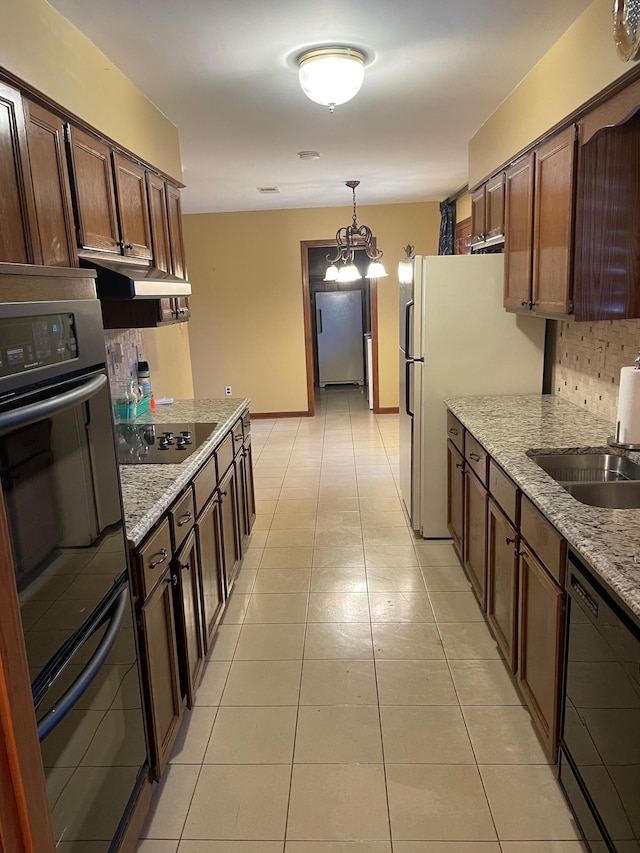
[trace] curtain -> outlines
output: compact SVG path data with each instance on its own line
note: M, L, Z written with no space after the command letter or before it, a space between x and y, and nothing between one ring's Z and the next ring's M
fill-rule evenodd
M454 255L456 202L446 200L440 204L441 221L439 237L438 252L439 255Z

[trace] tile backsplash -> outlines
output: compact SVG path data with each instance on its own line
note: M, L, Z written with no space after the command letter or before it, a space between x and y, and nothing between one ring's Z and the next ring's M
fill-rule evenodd
M127 329L125 330L105 330L104 334L107 359L107 368L110 382L128 379L132 376L137 378L137 362L144 359L143 352L143 342L142 329Z
M614 423L616 419L620 373L622 366L632 366L640 348L640 320L621 320L592 322L556 321L555 356L553 367L553 393L587 409Z

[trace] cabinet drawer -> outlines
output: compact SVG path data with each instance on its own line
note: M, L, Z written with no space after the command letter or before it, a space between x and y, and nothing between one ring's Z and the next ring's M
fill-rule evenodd
M522 536L560 586L564 586L564 581L566 554L566 542L551 523L544 516L524 495L521 504L521 516L520 529Z
M233 452L234 456L240 451L243 445L244 437L243 426L243 422L241 418L234 424L232 429L233 445Z
M157 529L137 552L137 564L139 569L141 592L142 599L146 599L170 564L172 551L169 519L166 516L162 523Z
M190 485L184 495L169 509L169 514L174 551L178 549L194 525L195 521L195 515L193 491Z
M216 487L217 481L215 455L212 455L202 467L194 479L195 503L195 511L197 516L199 516Z
M464 428L455 416L449 411L447 411L447 437L462 454L464 454Z
M250 413L247 409L242 416L243 428L245 437L249 435L251 431L251 422Z
M215 452L217 468L217 479L220 481L233 461L234 453L234 445L233 436L230 431L221 443L217 448Z
M517 507L518 490L515 484L495 462L492 458L489 462L489 492L513 525L517 526Z
M484 486L488 486L488 465L489 459L488 455L480 443L468 432L466 432L465 439L465 459L471 468Z

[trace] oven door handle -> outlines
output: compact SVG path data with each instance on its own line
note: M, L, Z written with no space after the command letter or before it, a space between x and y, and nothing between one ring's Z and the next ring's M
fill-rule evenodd
M108 382L106 374L100 374L72 389L55 395L49 398L0 414L0 430L5 430L27 425L56 414L84 402L97 394Z
M112 601L107 611L99 613L91 629L85 638L85 642L108 620L108 625L103 637L91 658L77 678L57 702L38 723L38 739L42 742L65 717L97 676L108 655L112 649L118 637L124 618L128 601L128 586L126 582Z

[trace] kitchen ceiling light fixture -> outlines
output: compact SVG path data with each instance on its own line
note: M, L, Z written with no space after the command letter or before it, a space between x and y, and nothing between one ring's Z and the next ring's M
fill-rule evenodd
M327 260L330 264L326 272L324 280L329 281L349 282L362 278L354 261L356 249L364 249L370 262L366 275L367 278L379 278L386 277L387 273L381 261L383 253L374 247L374 237L370 228L365 225L358 225L356 206L356 188L361 181L352 180L344 183L352 190L353 198L353 209L352 224L341 228L336 233L336 244L335 255L327 254ZM340 267L334 266L341 261Z
M345 103L353 98L361 88L364 78L365 55L359 50L349 47L327 47L313 49L305 52L298 57L299 79L302 90L313 102L329 107L332 114L336 106Z

